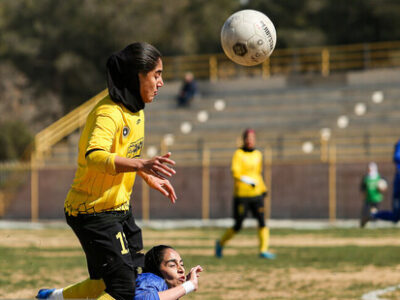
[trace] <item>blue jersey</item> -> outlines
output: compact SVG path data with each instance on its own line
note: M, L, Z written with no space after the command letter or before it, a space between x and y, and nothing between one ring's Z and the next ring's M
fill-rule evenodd
M135 295L134 300L159 300L158 292L164 291L168 289L166 282L160 277L152 273L143 273L139 274L136 280L136 284Z
M396 166L396 172L394 178L393 184L392 207L392 211L379 211L373 215L373 219L380 219L389 221L396 222L400 221L400 139L396 144L394 148L393 157L393 161Z
M397 212L398 220L400 220L400 140L396 143L393 155L393 162L395 163L396 167L396 173L394 178L393 187L393 201L397 203L393 203L394 208Z
M400 139L396 144L394 149L393 158L393 162L395 163L397 172L400 172Z

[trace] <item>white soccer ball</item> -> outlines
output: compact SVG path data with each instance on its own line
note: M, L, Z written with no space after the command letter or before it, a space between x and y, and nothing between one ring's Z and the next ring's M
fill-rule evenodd
M221 41L222 47L226 55L233 61L238 64L246 66L253 66L264 62L272 53L276 44L276 31L274 26L270 19L264 14L255 10L241 10L231 15L224 24L221 31Z
M388 186L388 185L385 179L380 179L378 182L378 189L382 192L386 191Z

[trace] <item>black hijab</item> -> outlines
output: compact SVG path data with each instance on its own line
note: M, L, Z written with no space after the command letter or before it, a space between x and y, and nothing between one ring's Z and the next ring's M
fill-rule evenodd
M247 128L243 133L242 137L243 139L243 143L242 150L246 152L251 152L255 150L255 148L250 148L246 147L245 142L246 137L247 139L248 134L252 132L253 133L255 133L255 130L251 128Z
M136 64L135 64L137 43L129 45L119 52L114 53L107 59L107 82L110 98L117 103L121 103L129 110L134 113L143 109L146 106L140 94L139 71Z

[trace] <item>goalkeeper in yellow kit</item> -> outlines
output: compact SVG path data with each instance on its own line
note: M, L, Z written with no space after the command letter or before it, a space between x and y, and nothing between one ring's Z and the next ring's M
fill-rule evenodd
M78 167L73 183L65 201L65 211L67 222L77 236L85 253L90 279L71 289L67 288L53 291L48 299L76 298L83 294L89 297L97 290L105 290L100 299L133 299L135 294L135 281L138 267L143 266L142 241L141 230L135 223L130 204L130 198L136 175L141 176L149 186L161 192L174 203L177 198L174 189L166 177L176 173L169 165L176 164L170 158L170 153L150 159L140 159L144 138L144 105L152 102L159 89L163 85L162 74L163 67L160 52L154 47L146 43L133 43L122 50L111 55L107 62L107 81L109 95L98 103L89 115L79 142Z
M268 259L274 259L276 255L268 251L269 233L269 229L265 226L264 211L264 200L267 190L262 177L262 155L260 151L255 148L256 137L254 129L246 129L243 134L243 140L244 144L242 148L237 149L233 156L231 169L234 181L234 204L233 211L235 223L233 227L228 229L224 234L221 239L216 241L216 249L215 253L217 257L222 257L223 248L230 239L240 230L249 210L252 212L253 217L257 219L258 223L259 249L259 253L260 257Z

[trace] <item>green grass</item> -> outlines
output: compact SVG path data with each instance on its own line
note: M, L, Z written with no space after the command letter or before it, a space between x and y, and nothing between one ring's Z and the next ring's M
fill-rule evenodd
M397 267L400 263L400 243L394 244L386 243L379 246L378 241L383 238L396 240L400 237L398 230L393 228L371 230L349 229L300 230L281 229L271 230L271 250L277 254L277 259L270 261L261 259L257 256L256 241L256 232L253 228L244 230L225 248L226 254L221 260L213 256L214 241L224 232L220 229L179 229L165 236L166 231L145 229L143 233L146 248L162 239L167 239L181 253L187 268L199 264L203 266L205 270L200 279L200 290L188 296L184 299L352 299L361 299L361 295L372 290L400 284L400 275ZM52 229L39 231L14 231L0 232L0 239L6 235L19 236L22 241L27 234L36 235L41 239L40 247L27 243L11 246L4 242L0 243L0 298L32 298L40 287L61 287L86 278L87 274L85 257L77 242L65 243L60 238L60 246L54 245L46 247L53 239L67 236L73 241L73 234L67 229ZM304 241L311 237L315 238L347 240L346 245L337 245L333 243L322 246L311 245L307 246L296 245L296 240ZM293 245L278 245L281 238L293 240ZM370 242L365 246L355 245L358 239Z

